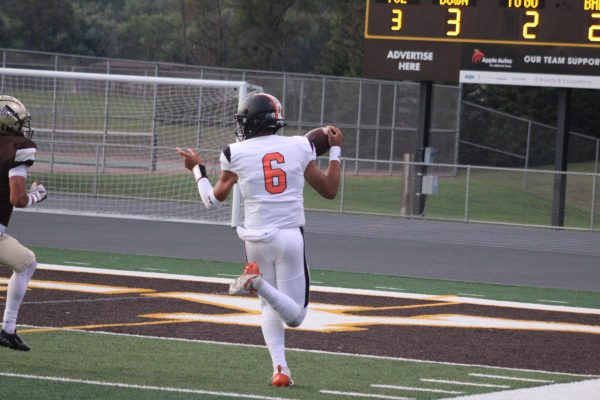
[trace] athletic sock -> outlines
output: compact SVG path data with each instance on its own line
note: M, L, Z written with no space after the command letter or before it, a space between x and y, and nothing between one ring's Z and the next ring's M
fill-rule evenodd
M287 325L293 327L299 326L303 320L306 313L306 309L298 305L297 303L284 293L278 290L271 285L264 279L258 279L253 283L253 287L257 292L271 307L279 316L282 321Z
M34 262L22 272L14 272L8 284L6 303L3 321L3 329L10 334L14 334L16 329L16 325L19 309L22 303L27 290L27 287L38 263Z
M271 357L274 371L275 371L278 365L287 366L285 355L285 328L280 318L271 307L265 304L262 308L262 316L261 327L264 339Z

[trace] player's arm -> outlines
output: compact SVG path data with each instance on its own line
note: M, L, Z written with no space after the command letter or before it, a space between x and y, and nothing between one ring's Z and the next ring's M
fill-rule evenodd
M10 194L10 201L13 206L19 208L26 208L29 200L28 194L26 188L26 179L21 176L13 176L9 178Z
M47 192L44 186L36 183L33 184L29 193L26 188L26 182L28 165L24 164L21 164L9 170L10 203L17 208L25 208L42 201L47 198Z
M227 198L238 178L237 175L229 171L222 171L214 187L213 187L208 179L205 168L199 155L193 149L183 150L177 147L177 151L184 159L185 167L194 173L199 193L204 204L208 209L220 205Z
M320 170L315 161L310 161L305 170L304 175L307 182L323 197L329 199L334 199L337 194L341 172L340 158L341 154L341 147L343 139L343 134L339 128L332 126L328 126L327 133L330 146L328 167L325 173Z

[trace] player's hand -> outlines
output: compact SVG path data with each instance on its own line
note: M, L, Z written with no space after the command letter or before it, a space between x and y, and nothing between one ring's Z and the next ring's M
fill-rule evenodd
M43 185L36 182L32 182L31 190L28 192L34 196L35 196L36 200L35 203L40 202L46 199L47 197L47 191Z
M176 148L176 150L184 159L185 168L191 171L196 165L202 164L202 160L195 150L188 148L186 151L180 148Z
M330 146L342 146L343 139L343 135L340 129L337 127L329 125L327 128L328 141Z

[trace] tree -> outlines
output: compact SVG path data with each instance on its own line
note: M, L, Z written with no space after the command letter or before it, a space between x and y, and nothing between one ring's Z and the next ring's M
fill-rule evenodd
M315 0L248 0L241 2L231 1L232 16L230 28L231 32L228 43L228 48L230 53L229 64L234 67L249 68L265 70L309 71L318 61L318 55L310 54L306 51L311 45L319 28L321 20L320 14L316 12L320 2Z
M4 19L6 26L5 31L9 34L9 47L43 51L71 53L78 54L80 49L78 22L74 11L72 2L59 0L45 0L42 5L38 0L21 0L9 3L5 0L0 3L0 8L6 12Z
M79 29L81 33L79 47L81 50L80 54L85 54L102 57L115 57L119 54L121 46L119 40L120 33L122 28L123 18L123 9L124 5L122 0L77 0L74 4L74 8L77 19L80 25Z
M181 4L181 18L183 26L183 37L185 49L185 62L193 63L203 65L224 67L227 66L227 59L226 36L228 29L229 20L231 13L224 0L206 0L202 1L180 0Z
M350 2L338 0L334 1L328 12L328 17L331 27L331 32L328 39L322 47L320 61L316 67L316 72L329 75L357 77L361 75L362 71L363 45L365 2Z
M182 44L181 37L181 23L179 9L179 0L126 0L124 8L125 17L119 37L121 45L119 55L126 58L169 62L180 61Z

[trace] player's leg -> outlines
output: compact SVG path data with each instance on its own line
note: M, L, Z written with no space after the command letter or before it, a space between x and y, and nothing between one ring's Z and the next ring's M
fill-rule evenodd
M261 312L261 328L264 340L269 352L272 361L273 369L273 377L275 377L279 367L287 372L288 381L291 383L291 374L287 365L285 353L285 329L283 321L279 315L259 293ZM256 290L254 285L260 282L260 289L262 293L269 288L273 288L277 283L275 264L275 260L281 256L283 250L281 246L274 246L269 242L245 241L247 258L253 262L260 266L260 275L250 274L256 276L252 280L249 288L244 282L243 286L252 291ZM279 382L273 379L272 383Z
M260 296L261 306L261 327L264 339L270 354L274 371L273 375L272 384L276 386L287 386L293 383L285 355L285 328L283 322L290 326L298 326L304 319L308 302L308 270L305 263L304 254L304 242L302 232L298 229L292 230L280 230L276 237L266 242L246 242L246 250L248 259L256 262L260 267L262 275L251 282L251 289L256 290Z
M265 269L262 278L252 281L252 287L272 308L286 325L293 327L299 326L305 318L308 299L309 277L304 255L304 239L300 229L281 229L277 236L267 243L262 244L257 248L250 242L250 246L246 246L249 259L256 261L261 269L261 262L268 266L269 274ZM270 271L274 265L273 274Z
M29 283L37 265L34 253L22 245L15 239L3 233L0 237L0 265L7 267L13 271L12 275L7 288L6 304L3 319L2 330L0 333L0 345L18 350L26 351L30 349L20 338L16 333L16 324L19 310L24 298Z

